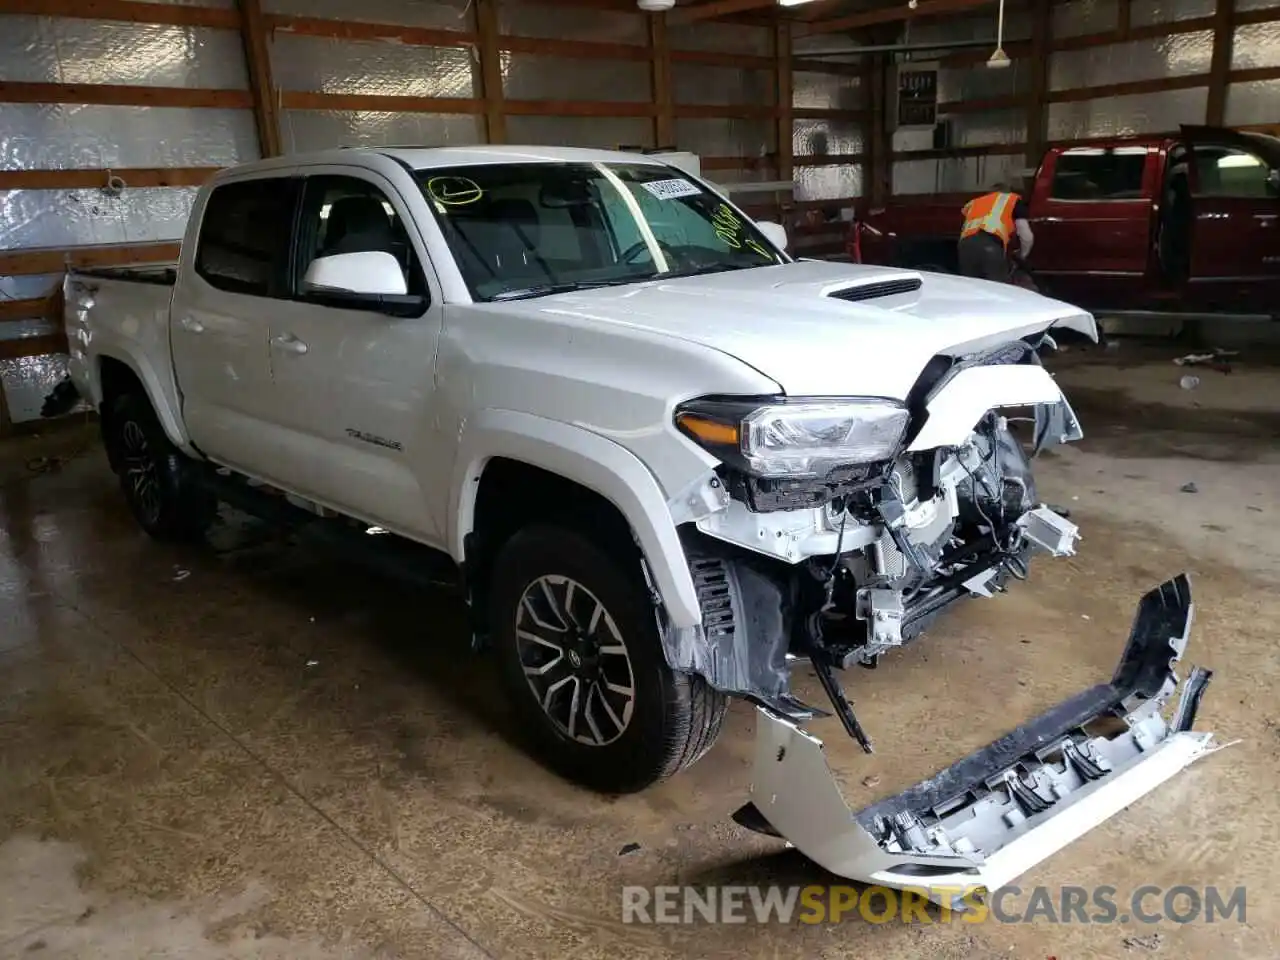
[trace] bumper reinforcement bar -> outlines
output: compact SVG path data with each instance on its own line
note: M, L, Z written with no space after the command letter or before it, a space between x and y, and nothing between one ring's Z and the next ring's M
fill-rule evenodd
M1189 580L1182 574L1151 591L1141 600L1128 642L1113 677L1076 695L915 786L853 814L825 762L821 741L765 707L759 707L751 800L733 815L742 826L786 839L802 853L834 874L866 883L926 892L931 900L961 909L963 894L977 887L995 890L1092 829L1215 748L1212 734L1191 732L1197 708L1213 673L1193 667L1171 721L1160 712L1179 687L1174 669L1185 649L1193 617Z

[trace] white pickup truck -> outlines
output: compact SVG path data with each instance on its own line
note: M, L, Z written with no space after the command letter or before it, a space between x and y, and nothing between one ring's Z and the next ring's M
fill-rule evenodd
M753 793L738 822L784 836L832 871L875 883L926 885L939 900L951 886L998 885L1139 796L1210 748L1210 735L1190 732L1208 672L1195 671L1172 720L1162 716L1192 614L1185 577L1147 595L1116 675L908 791L851 816L804 722L823 712L791 694L793 664L811 664L845 729L869 751L872 744L835 677L837 669L876 662L958 598L991 595L1024 578L1031 553L1070 554L1077 528L1037 498L1029 460L1036 450L1081 436L1074 413L1038 357L1053 329L1097 337L1091 315L1015 287L916 272L790 259L781 226L754 222L708 184L654 157L573 148L347 149L264 161L222 171L198 195L177 268L70 273L65 286L73 381L99 411L109 459L138 522L156 538L200 537L226 499L301 524L354 533L388 551L408 545L448 564L472 606L476 636L491 646L535 746L563 774L604 791L638 790L696 761L717 739L729 696L752 700L759 716ZM1024 443L1001 410L1034 409Z

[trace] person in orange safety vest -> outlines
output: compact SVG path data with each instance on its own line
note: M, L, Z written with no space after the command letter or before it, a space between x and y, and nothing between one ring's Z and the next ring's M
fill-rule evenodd
M1019 256L1025 260L1035 240L1028 222L1027 204L1004 183L996 183L988 193L968 202L962 209L964 220L958 247L959 270L962 275L1000 282L1010 282L1010 270L1007 258L1008 245L1015 232L1019 241Z

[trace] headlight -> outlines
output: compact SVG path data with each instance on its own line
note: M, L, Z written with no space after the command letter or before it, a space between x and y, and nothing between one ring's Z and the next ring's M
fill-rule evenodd
M909 412L899 403L877 399L784 399L762 401L726 400L694 400L676 409L675 423L683 432L724 462L761 477L823 477L836 465L866 463L890 459L899 451L909 420Z

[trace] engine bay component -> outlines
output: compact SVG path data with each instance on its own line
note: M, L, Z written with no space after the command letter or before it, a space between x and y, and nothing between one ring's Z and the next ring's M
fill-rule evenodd
M1075 545L1080 536L1077 526L1046 506L1040 506L1020 516L1016 524L1021 530L1024 537L1055 557L1072 556L1075 552Z
M785 839L826 870L860 882L924 892L932 901L964 910L964 896L980 888L996 890L1152 790L1197 759L1217 749L1212 734L1191 732L1197 707L1212 674L1194 668L1171 721L1161 712L1178 688L1175 670L1188 642L1193 613L1188 577L1181 575L1148 592L1141 600L1129 639L1112 678L1078 694L909 789L852 814L824 758L821 741L765 708L757 709L757 739L750 801L733 815L738 824Z

